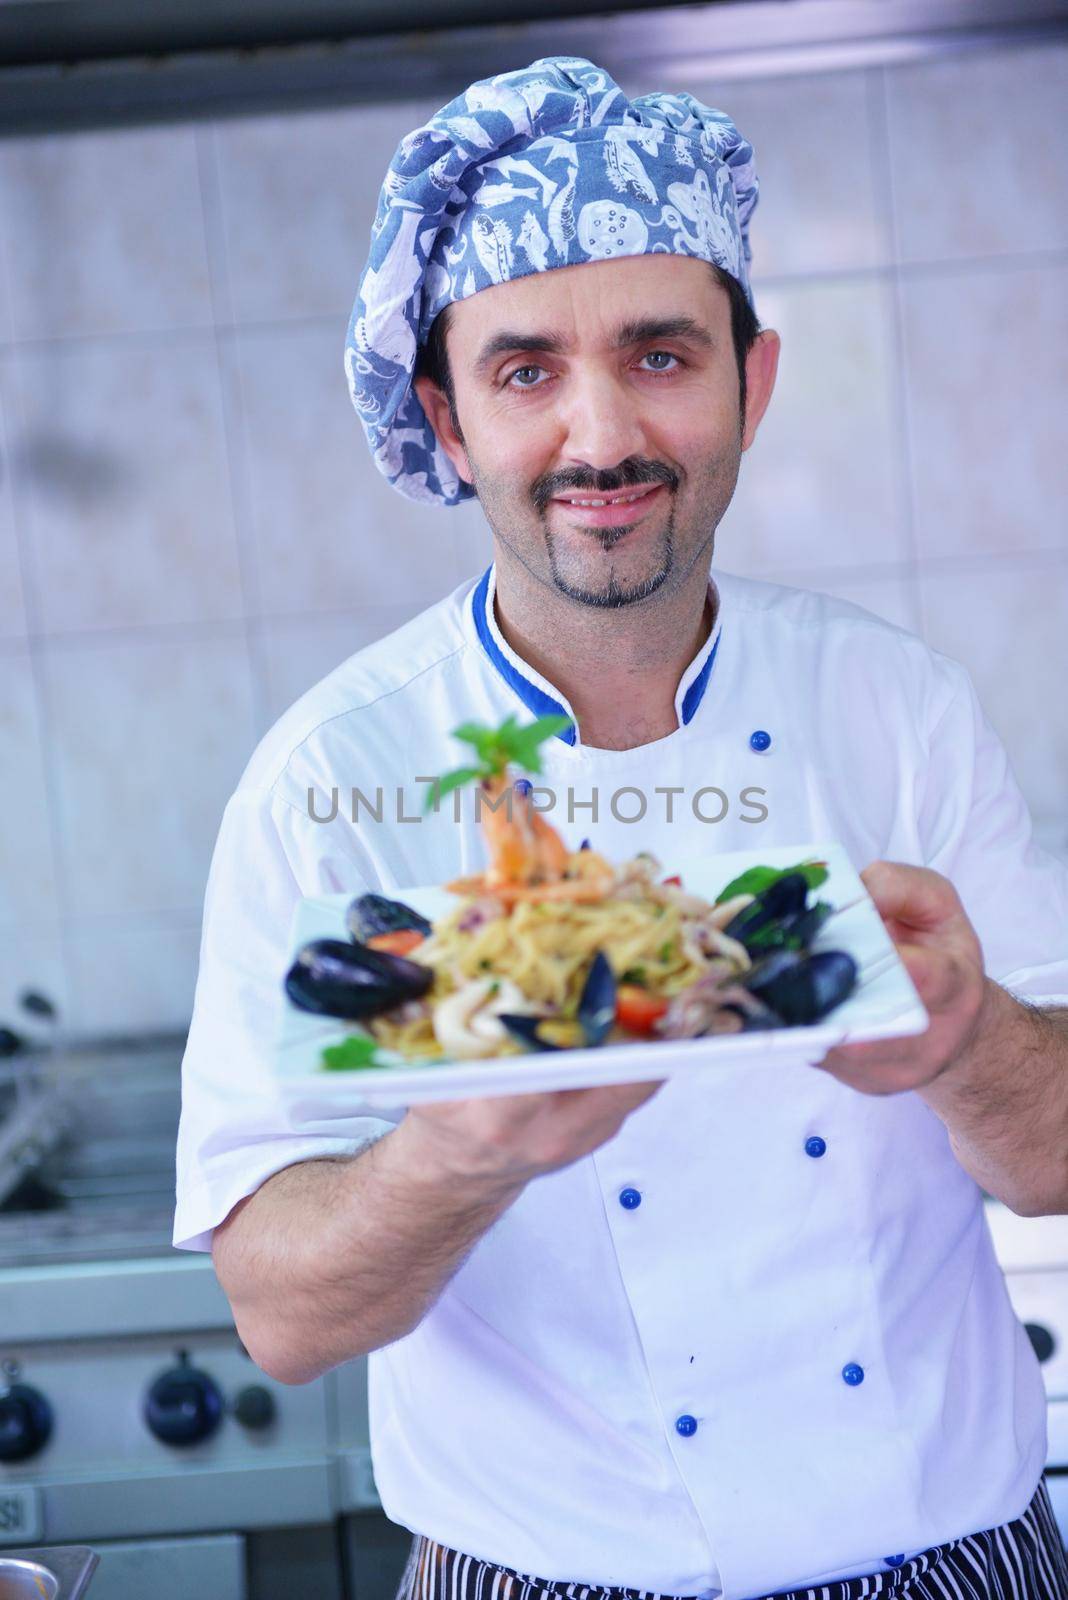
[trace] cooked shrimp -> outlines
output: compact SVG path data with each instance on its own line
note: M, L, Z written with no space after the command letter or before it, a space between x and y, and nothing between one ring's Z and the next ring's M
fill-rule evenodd
M488 896L509 907L523 900L542 900L591 902L603 898L615 886L615 869L602 855L589 849L571 853L557 831L538 811L531 800L531 786L524 779L513 785L505 774L481 780L480 820L490 854L490 865L484 873L456 879L445 885L450 892L470 898Z

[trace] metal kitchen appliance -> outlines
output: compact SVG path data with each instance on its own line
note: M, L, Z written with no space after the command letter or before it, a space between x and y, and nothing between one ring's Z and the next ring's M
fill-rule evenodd
M85 1542L101 1557L90 1600L186 1600L198 1592L215 1600L283 1600L303 1588L328 1600L392 1600L411 1539L382 1515L371 1478L363 1360L300 1388L277 1384L254 1367L241 1344L209 1257L171 1250L181 1035L22 1053L20 1107L34 1106L35 1127L54 1113L62 1136L37 1139L21 1116L17 1182L9 1168L0 1210L0 1549ZM14 1097L9 1097L0 1131L12 1132Z
M1042 1367L1048 1399L1048 1443L1046 1479L1053 1509L1064 1540L1068 1547L1068 1215L1033 1218L1019 1216L999 1203L987 1200L987 1215L997 1255L1004 1271L1010 1299L1019 1320L1025 1326Z

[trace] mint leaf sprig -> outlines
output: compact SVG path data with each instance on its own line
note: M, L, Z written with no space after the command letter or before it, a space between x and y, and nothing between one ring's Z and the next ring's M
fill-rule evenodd
M545 740L573 726L571 718L557 713L539 717L520 727L514 715L510 715L496 728L472 722L463 723L452 731L453 736L472 746L477 757L477 764L458 768L436 779L430 784L424 806L426 812L437 808L446 794L473 781L496 778L504 774L509 765L514 765L525 771L541 774L542 769L539 751Z

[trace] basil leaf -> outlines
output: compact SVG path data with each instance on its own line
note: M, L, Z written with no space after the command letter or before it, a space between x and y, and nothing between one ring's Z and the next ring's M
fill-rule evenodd
M778 870L764 866L755 866L747 870L727 884L717 897L715 903L718 904L741 894L758 895L781 875Z
M377 1056L378 1045L374 1039L363 1035L353 1034L337 1045L324 1047L320 1053L325 1070L338 1071L354 1070L385 1065Z
M746 894L759 895L779 879L792 873L800 872L804 877L809 889L817 888L825 882L829 874L825 863L816 861L806 861L790 867L779 869L759 865L748 869L726 885L716 898L715 904L721 903L737 895Z
M510 761L537 774L542 770L537 750L542 742L572 725L571 718L555 714L537 718L523 726L516 722L515 712L510 712L498 728L489 728L478 722L463 722L452 731L452 738L464 739L465 744L473 744L480 760L490 773L502 773Z
M510 759L526 770L540 773L542 769L538 750L543 742L573 725L570 718L557 714L540 716L525 727L509 729L506 735L503 726L501 743L506 746Z
M488 749L497 739L497 731L485 725L474 722L466 722L457 726L452 732L452 736L473 745L481 754L484 749Z

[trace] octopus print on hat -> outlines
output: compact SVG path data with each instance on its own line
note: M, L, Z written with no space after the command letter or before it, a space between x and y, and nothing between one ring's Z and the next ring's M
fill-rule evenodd
M609 200L600 200L587 203L580 212L578 226L579 244L590 259L610 259L616 256L644 253L648 235L647 226L638 213Z

